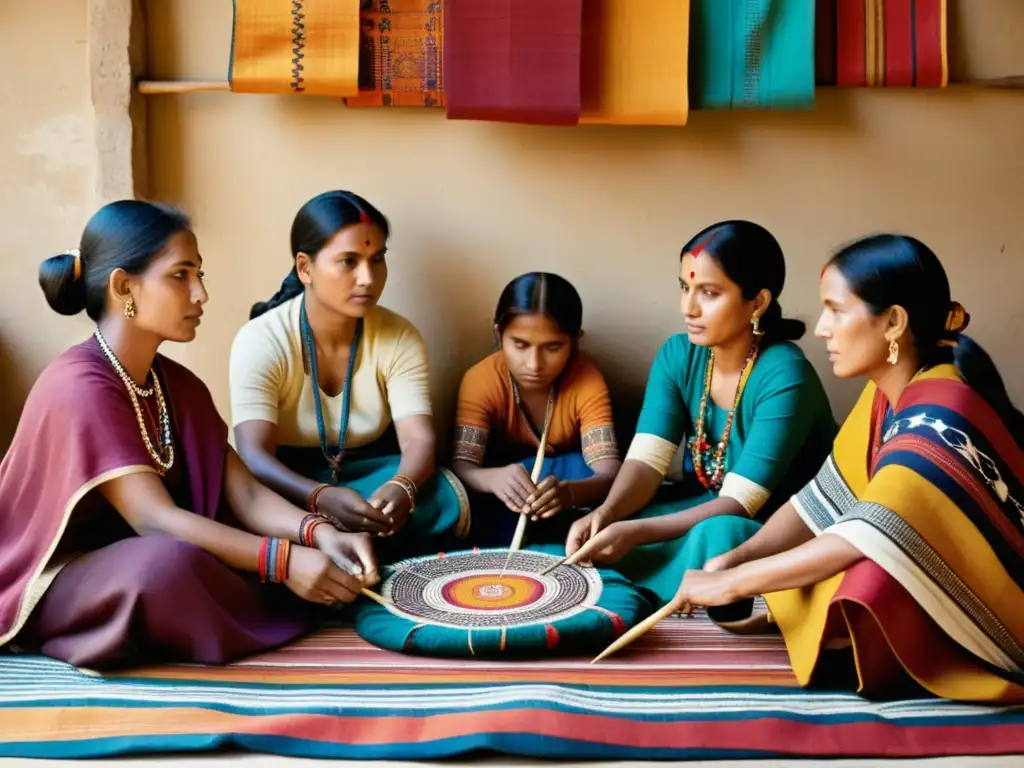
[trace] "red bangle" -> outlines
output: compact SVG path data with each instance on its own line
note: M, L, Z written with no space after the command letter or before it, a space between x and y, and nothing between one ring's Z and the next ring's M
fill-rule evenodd
M259 553L258 568L260 579L263 583L268 580L268 558L270 543L270 537L263 537L261 540Z
M317 515L318 511L317 504L319 495L322 491L330 486L327 484L320 484L313 489L310 494L307 501L307 509L310 514Z
M329 522L327 519L315 514L307 514L300 523L299 536L299 543L306 547L315 548L315 542L314 533L316 528L321 525Z
M261 541L258 568L261 581L277 583L285 581L288 577L291 541L284 539L268 537L263 537Z

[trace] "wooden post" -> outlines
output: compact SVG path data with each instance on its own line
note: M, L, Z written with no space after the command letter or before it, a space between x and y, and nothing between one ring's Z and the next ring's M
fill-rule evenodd
M135 92L134 81L145 68L145 24L141 0L88 0L88 57L91 95L95 119L95 149L97 153L96 204L101 205L114 200L146 196L148 187L148 174L146 140L147 128L145 99Z

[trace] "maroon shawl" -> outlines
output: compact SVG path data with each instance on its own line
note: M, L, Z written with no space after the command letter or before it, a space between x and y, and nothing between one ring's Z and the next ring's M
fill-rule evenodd
M444 0L445 36L443 59L447 116L451 119L472 119L548 125L577 125L581 107L582 0Z
M107 481L132 473L157 471L144 445L133 406L123 384L93 338L68 350L44 371L29 394L9 451L0 465L0 647L14 638L60 567L50 561L76 505L92 490ZM176 434L175 460L185 462L194 513L215 519L221 498L227 451L227 426L217 412L208 389L192 372L164 357L158 357L156 366L173 415Z

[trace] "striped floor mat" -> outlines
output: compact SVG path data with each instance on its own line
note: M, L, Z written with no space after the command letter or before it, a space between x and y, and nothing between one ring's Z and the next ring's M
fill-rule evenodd
M350 628L325 628L292 646L222 668L172 664L101 678L54 661L32 656L0 656L0 757L95 757L147 752L193 751L229 748L304 757L418 759L448 757L481 750L516 755L567 759L738 758L791 756L912 757L1024 753L1024 708L995 709L928 700L873 704L849 694L807 693L797 687L779 637L738 637L721 632L702 615L668 620L632 647L600 665L589 665L585 659L506 663L421 659L389 653L366 645Z

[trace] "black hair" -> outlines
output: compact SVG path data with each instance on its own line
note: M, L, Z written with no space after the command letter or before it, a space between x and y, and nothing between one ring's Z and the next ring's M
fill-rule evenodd
M80 241L78 263L79 274L76 279L76 258L70 251L45 259L39 267L38 280L50 307L60 314L71 316L85 310L92 320L99 322L105 312L109 276L117 268L131 275L142 274L175 234L191 230L190 220L183 213L166 205L134 200L123 200L107 204L94 214L87 224Z
M299 253L306 253L312 260L339 231L347 227L366 221L379 226L387 240L391 232L388 221L380 211L362 197L347 191L329 191L317 195L302 206L294 218L291 230L291 247L293 262ZM278 291L266 301L254 303L250 311L250 320L301 294L304 289L294 265L285 277Z
M1019 445L1024 445L1024 416L1012 403L996 366L981 346L960 332L968 324L970 317L959 305L952 301L948 277L936 253L914 237L892 234L878 234L861 239L838 251L827 264L840 272L852 293L862 300L874 314L879 315L897 305L907 311L910 334L921 365L925 368L952 362L961 376L996 411ZM955 324L948 322L953 315L959 315Z
M759 319L759 328L765 332L760 342L763 347L777 341L801 339L807 329L805 323L796 319L784 318L778 298L784 287L786 270L784 254L778 241L767 229L753 222L741 220L731 220L712 225L694 236L681 250L680 259L688 253L710 256L733 282L739 286L743 298L747 301L753 300L762 289L769 290L772 300Z
M565 334L575 341L582 327L582 303L579 293L570 282L557 274L541 272L531 272L519 276L506 285L499 298L494 317L494 323L500 336L515 317L522 315L543 314L551 318Z

